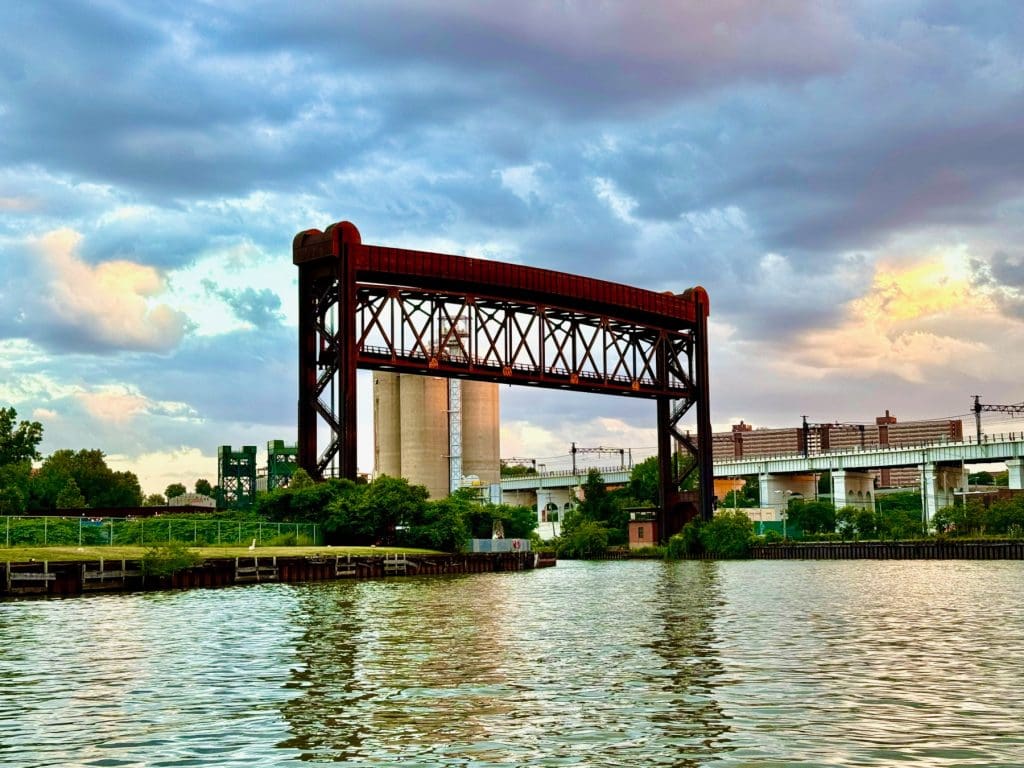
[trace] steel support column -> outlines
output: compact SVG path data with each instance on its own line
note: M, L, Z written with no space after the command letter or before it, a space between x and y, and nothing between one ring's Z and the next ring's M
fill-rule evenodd
M695 339L693 353L696 376L697 440L697 460L700 482L700 501L699 506L701 518L705 521L712 519L715 503L714 491L713 448L713 437L710 414L708 338L707 320L709 308L698 300Z
M317 468L317 413L316 409L317 357L316 353L317 339L315 328L315 309L314 274L310 268L300 269L298 278L299 290L298 324L299 328L299 387L297 409L298 440L297 445L297 464L314 478L321 479Z
M672 508L676 502L678 487L675 482L672 451L672 432L670 399L666 397L658 397L656 401L657 440L659 482L659 508L657 514L657 527L659 539L664 540L675 531L668 531Z
M356 314L357 310L355 265L347 244L341 246L341 258L339 266L339 290L338 294L339 310L338 350L341 363L339 374L339 402L342 432L339 443L338 469L341 477L354 479L357 474L357 363L358 353L356 341Z

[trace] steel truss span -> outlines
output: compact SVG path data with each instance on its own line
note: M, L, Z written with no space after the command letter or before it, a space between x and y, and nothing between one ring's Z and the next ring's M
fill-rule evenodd
M344 221L326 228L298 233L293 242L293 261L299 268L299 462L313 477L356 476L355 370L363 368L656 399L664 518L662 532L680 527L671 510L680 502L671 445L675 442L696 456L693 465L703 481L698 505L701 516L710 517L713 501L707 362L708 294L698 286L675 296L555 271L451 255L365 245L354 225ZM678 422L696 405L697 440L680 432Z

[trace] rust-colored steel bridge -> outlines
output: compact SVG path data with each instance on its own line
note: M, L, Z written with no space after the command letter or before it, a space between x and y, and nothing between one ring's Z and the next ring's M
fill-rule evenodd
M707 337L708 297L703 287L692 288L677 296L550 270L457 256L363 244L357 228L347 221L297 234L293 244L293 260L299 269L299 358L298 463L315 478L356 476L356 369L365 368L654 399L656 403L663 538L680 527L688 513L678 490L682 481L673 458L673 439L697 459L686 467L700 474L700 492L689 512L710 519L713 506L712 440L709 414ZM681 418L696 406L697 440L677 428Z

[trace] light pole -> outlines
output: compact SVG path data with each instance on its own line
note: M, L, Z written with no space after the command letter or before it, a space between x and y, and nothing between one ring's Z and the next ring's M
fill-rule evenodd
M784 489L774 490L774 494L783 494L783 498L780 504L780 516L783 526L783 538L787 539L787 530L788 508L789 501L793 494L793 490Z

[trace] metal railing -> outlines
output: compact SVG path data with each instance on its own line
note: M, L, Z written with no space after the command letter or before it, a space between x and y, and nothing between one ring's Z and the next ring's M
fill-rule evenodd
M153 546L176 541L198 546L225 546L248 545L255 541L258 546L316 545L321 543L322 531L317 524L252 521L153 517L149 518L21 516L4 516L1 531L4 546Z

